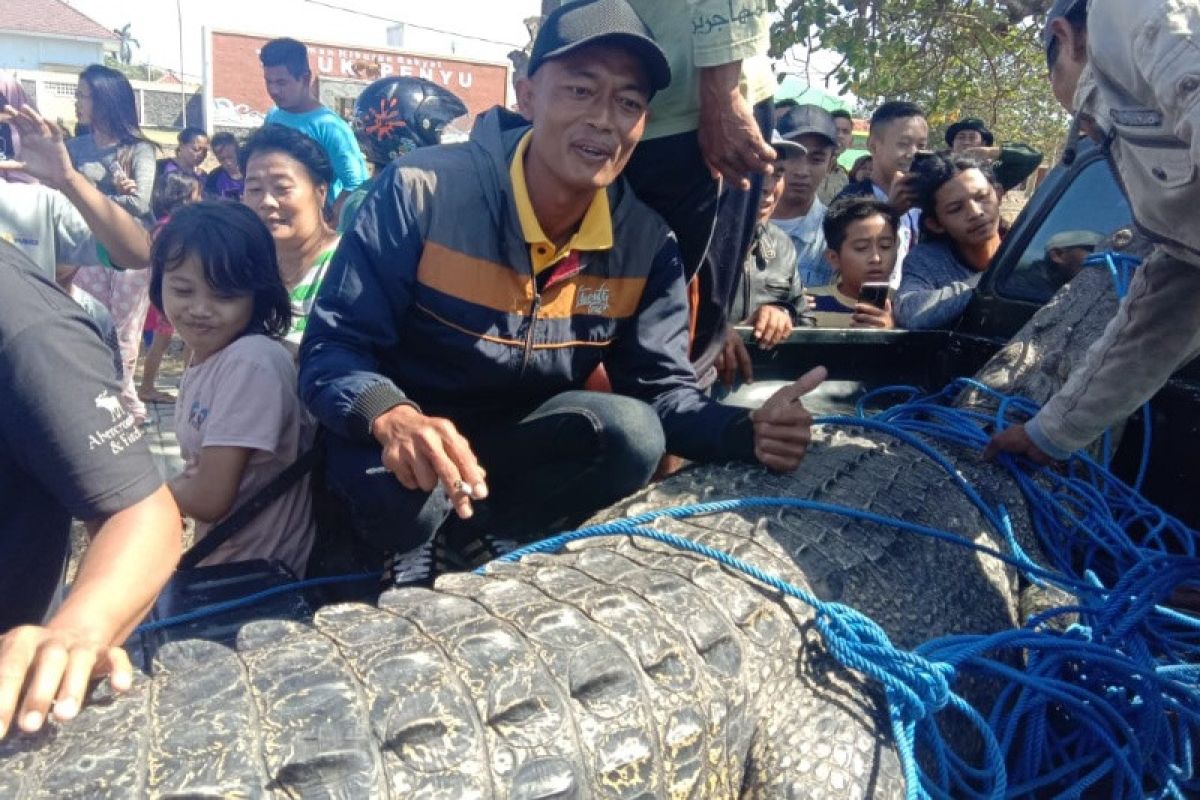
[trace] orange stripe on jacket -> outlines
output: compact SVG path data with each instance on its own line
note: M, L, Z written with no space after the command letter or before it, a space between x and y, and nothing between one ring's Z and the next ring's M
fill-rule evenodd
M417 281L423 285L455 298L507 314L527 315L533 303L534 284L531 277L519 275L507 266L461 253L438 243L427 241L417 270ZM579 315L588 315L614 319L624 319L635 315L646 283L643 278L609 278L580 274L549 288L544 294L539 319L563 319Z
M517 315L528 314L533 302L534 286L531 276L522 276L507 267L487 260L469 256L432 241L426 241L417 272L417 282L447 295L500 312Z

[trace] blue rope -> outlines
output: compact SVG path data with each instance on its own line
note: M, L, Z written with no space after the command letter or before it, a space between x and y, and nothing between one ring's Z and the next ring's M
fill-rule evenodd
M1184 797L1200 791L1194 744L1200 737L1200 668L1184 664L1200 657L1200 621L1161 605L1174 588L1200 577L1195 533L1153 506L1101 465L1077 454L1065 476L1005 457L998 461L1012 474L1027 503L1038 541L1052 566L1039 566L1021 549L1004 508L990 506L928 438L977 451L990 438L983 428L1003 429L1012 417L1028 417L1038 410L1028 399L1006 396L973 380L963 379L926 398L914 387L887 387L866 395L857 406L861 415L880 397L901 397L906 401L870 417L826 417L817 422L875 430L915 448L945 471L1006 543L1007 554L955 534L863 510L796 498L753 497L664 509L581 529L521 548L497 560L512 563L531 553L555 553L571 542L599 536L625 535L651 539L709 558L811 606L829 652L841 663L882 683L909 798L1077 796L1101 785L1112 798ZM1028 578L1072 591L1079 602L1031 617L1022 628L995 634L940 637L910 652L896 648L877 625L853 609L821 600L736 558L689 540L644 527L657 520L770 507L803 509L891 527L986 554L1020 570ZM981 734L984 766L968 764L945 741L933 717L942 710L960 714ZM955 693L950 685L965 672L1000 678L1006 684L986 717ZM978 390L998 401L995 416L947 407L964 390ZM1063 634L1049 625L1069 616L1077 619Z
M264 600L284 594L322 586L379 580L381 575L377 572L315 578L280 585L243 597L204 606L185 613L142 624L135 629L134 635L144 634L175 627L255 605Z

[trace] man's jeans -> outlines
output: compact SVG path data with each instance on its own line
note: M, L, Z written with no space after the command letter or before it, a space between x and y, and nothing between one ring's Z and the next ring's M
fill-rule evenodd
M662 427L651 407L641 401L618 395L571 390L550 399L522 419L474 433L462 431L488 475L489 499L473 502L475 513L471 520L453 522L499 538L529 543L580 523L591 514L647 485L665 449ZM332 490L348 504L354 532L374 548L389 553L403 553L430 541L454 511L442 488L429 492L405 489L391 473L366 475L366 471L381 466L379 444L353 442L331 435L327 439L327 481Z

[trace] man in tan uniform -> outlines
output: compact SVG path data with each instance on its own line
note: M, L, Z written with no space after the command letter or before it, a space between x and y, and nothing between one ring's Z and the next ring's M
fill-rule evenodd
M1022 454L1041 463L1065 458L1123 420L1158 391L1177 368L1200 353L1200 181L1200 44L1200 0L1091 0L1058 0L1050 11L1045 34L1051 82L1058 100L1077 114L1079 128L1104 143L1126 191L1139 229L1158 244L1154 252L1138 270L1118 313L1061 390L1026 425L1016 425L995 436L984 455L1002 451Z

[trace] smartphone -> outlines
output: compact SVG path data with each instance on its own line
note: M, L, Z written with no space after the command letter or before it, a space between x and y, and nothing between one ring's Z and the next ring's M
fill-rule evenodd
M913 157L909 171L916 171L921 168L919 165L928 160L934 158L936 154L931 151L918 151Z
M0 123L0 160L6 160L15 158L15 148L13 140L12 129L10 123Z
M859 293L859 302L871 305L882 310L885 308L889 293L889 285L886 283L869 282L862 284Z

